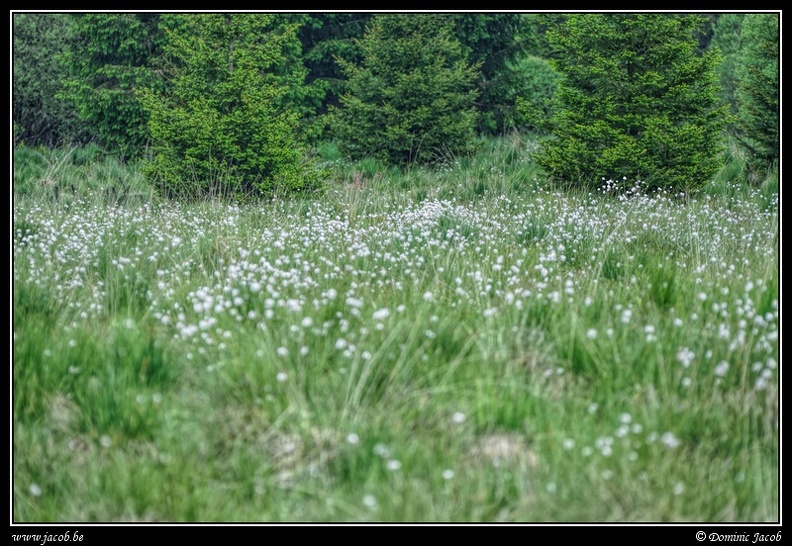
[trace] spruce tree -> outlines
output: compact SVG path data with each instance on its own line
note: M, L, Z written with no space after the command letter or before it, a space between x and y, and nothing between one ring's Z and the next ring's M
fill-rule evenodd
M578 187L599 187L604 179L620 180L625 176L631 185L639 179L647 189L668 188L684 190L705 184L717 170L725 118L725 107L718 107L715 67L719 58L713 53L698 54L696 33L704 21L700 16L691 15L644 14L583 14L568 16L563 24L547 32L555 53L553 62L562 75L553 122L555 138L547 142L537 159L552 179Z
M148 116L153 142L154 158L147 168L147 174L166 194L186 198L202 198L219 194L234 198L271 195L278 192L310 189L319 183L319 173L308 165L298 134L299 115L290 103L295 87L302 85L306 73L299 63L292 62L288 57L296 45L296 25L285 25L272 14L199 14L162 16L167 35L164 70L169 80L169 87L163 91L149 89L140 94Z
M147 124L147 115L135 92L142 87L159 88L163 83L154 69L155 61L160 53L161 39L158 14L73 14L73 29L72 46L65 52L64 61L70 70L61 97L72 103L87 126L91 127L96 142L111 151L130 158L141 157L146 151L150 137Z
M345 93L340 97L341 107L335 111L335 131L342 149L354 158L373 157L392 164L402 165L414 162L430 163L440 158L470 151L474 147L476 119L474 82L477 76L477 67L469 63L459 41L453 36L451 19L447 15L433 14L406 15L376 15L359 45L363 58L360 65L337 59L348 79Z
M63 82L68 72L61 59L71 47L71 16L66 14L34 13L14 13L13 19L13 120L15 131L15 144L23 143L30 146L41 145L55 147L83 142L88 139L87 128L79 119L77 111L72 104L61 97Z
M780 156L779 125L779 16L775 14L746 14L743 22L741 36L741 48L735 72L737 79L737 87L738 121L735 135L751 155L751 169L759 174L763 174L777 162Z

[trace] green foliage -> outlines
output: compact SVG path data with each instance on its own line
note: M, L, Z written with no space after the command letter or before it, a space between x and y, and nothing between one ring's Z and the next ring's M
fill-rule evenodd
M346 81L340 66L334 59L339 58L351 63L360 63L362 57L358 41L364 35L366 24L370 22L372 15L363 13L313 13L299 16L301 24L298 35L303 51L303 62L308 71L305 85L313 90L311 103L314 109L316 117L307 121L314 123L320 130L322 116L327 113L330 106L338 106Z
M336 110L336 131L344 151L356 159L368 156L399 165L415 162L429 163L446 156L470 151L473 147L476 117L474 102L477 94L474 88L477 66L469 63L460 43L452 34L452 23L448 16L435 14L376 16L360 43L364 59L359 66L339 58L338 62L348 78L347 92L341 96L341 109Z
M779 16L775 14L746 14L743 22L742 31L742 44L735 73L737 79L738 125L735 135L752 156L751 169L763 175L780 157L779 122Z
M70 75L64 85L62 96L73 104L86 124L94 130L96 140L107 149L127 157L139 157L143 155L149 140L146 114L134 91L142 87L159 88L162 84L153 67L160 51L161 39L157 14L140 13L136 14L73 14L74 45L63 57L70 70Z
M702 21L699 17L659 14L587 14L569 16L563 24L547 34L556 51L555 66L564 75L558 93L560 107L553 117L556 139L549 141L538 159L551 178L574 186L593 187L600 185L603 178L641 180L647 188L691 188L705 184L718 168L717 157L721 147L721 132L725 122L725 108L716 108L717 83L714 68L718 60L714 53L696 54L696 33Z
M461 43L468 60L473 64L479 66L478 77L476 83L479 94L476 104L479 113L477 130L481 133L494 134L503 134L513 127L510 123L513 121L516 96L520 94L519 79L515 81L515 72L512 66L522 54L538 47L537 21L534 16L519 13L487 14L464 13L450 16L454 23L454 34Z
M721 97L724 103L729 105L732 114L737 114L737 103L735 95L736 87L736 76L735 71L738 57L741 47L741 28L745 14L723 14L718 19L713 28L714 33L711 44L721 52L722 60L717 69L721 91Z
M509 67L512 74L514 101L516 107L512 119L503 125L536 132L546 132L549 128L550 121L553 113L552 104L559 85L559 74L555 71L547 60L532 56L528 56L518 60Z
M291 103L295 88L302 84L305 73L288 60L295 46L295 25L281 25L272 14L194 14L164 16L163 22L167 33L165 68L171 83L166 93L147 88L139 94L150 119L149 125L154 141L154 157L146 172L167 195L188 198L201 198L220 194L234 197L268 195L278 191L308 189L317 184L319 175L305 164L304 155L297 137L298 116Z
M59 97L67 71L61 60L61 55L71 47L69 32L71 18L64 14L26 13L14 13L13 18L13 101L14 143L35 146L41 145L54 147L86 140L85 127L81 124L76 111L70 103Z

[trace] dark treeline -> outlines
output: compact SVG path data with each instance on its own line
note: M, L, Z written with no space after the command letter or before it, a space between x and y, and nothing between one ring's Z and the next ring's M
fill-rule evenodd
M369 13L279 14L249 13L213 14L60 14L14 13L13 18L13 117L15 146L54 148L92 143L125 160L144 160L147 177L168 196L195 196L219 191L248 195L310 189L321 183L322 173L311 164L309 151L323 142L334 142L351 159L372 157L390 164L430 163L474 150L478 137L520 131L541 136L543 145L537 160L551 179L582 187L598 184L602 177L635 177L654 187L686 188L705 183L717 169L724 144L730 136L750 159L751 171L759 174L773 168L779 158L778 105L779 14L686 14L383 14Z

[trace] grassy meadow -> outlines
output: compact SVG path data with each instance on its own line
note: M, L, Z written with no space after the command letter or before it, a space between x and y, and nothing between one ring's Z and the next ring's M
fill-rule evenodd
M741 160L732 156L716 179L697 192L646 195L635 180L604 181L633 188L626 193L567 191L547 186L530 157L538 144L527 138L513 137L490 141L475 157L450 158L444 166L400 172L371 161L346 163L330 145L321 152L333 179L326 193L253 204L167 202L156 197L139 173L92 148L45 153L21 148L15 158L13 224L13 520L19 522L766 522L779 520L779 214L777 181L750 187L741 181Z

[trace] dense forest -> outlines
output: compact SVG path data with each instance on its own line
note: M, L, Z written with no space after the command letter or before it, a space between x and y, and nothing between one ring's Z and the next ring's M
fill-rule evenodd
M650 186L673 188L706 181L721 166L724 143L731 138L749 158L748 179L761 180L779 159L779 14L492 14L242 13L220 14L68 14L14 13L13 18L13 122L15 147L62 147L92 143L125 160L145 159L147 177L168 196L206 195L219 182L229 194L269 194L277 188L298 191L320 186L323 173L311 163L312 152L323 142L333 142L351 159L372 157L392 165L426 164L474 150L480 137L520 131L546 137L538 160L550 178L579 187L597 185L602 178L638 177Z

